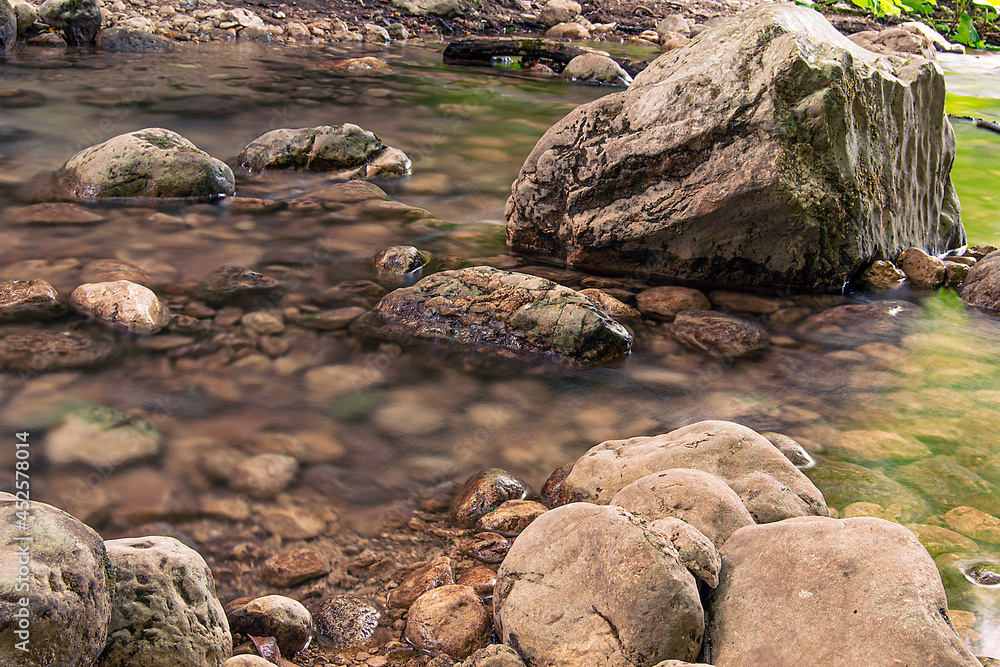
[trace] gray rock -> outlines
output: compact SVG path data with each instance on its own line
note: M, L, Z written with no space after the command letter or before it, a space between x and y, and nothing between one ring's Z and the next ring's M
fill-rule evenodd
M418 339L444 343L451 342L486 350L504 349L509 352L546 353L568 361L581 362L600 362L622 358L630 352L632 338L628 331L586 297L570 289L539 277L481 266L438 273L423 279L413 286L396 290L382 299L373 310L354 323L370 335L401 340Z
M445 654L456 660L461 660L487 645L492 628L490 614L473 588L463 585L452 584L431 589L424 593L409 607L404 637L417 648L432 654Z
M150 128L117 136L74 155L58 172L58 181L65 192L76 197L136 197L213 198L235 194L234 175L227 165L198 149L194 144L172 131L158 128Z
M767 348L770 344L770 337L766 330L754 323L738 317L717 311L700 310L696 311L682 311L676 315L671 330L675 338L680 342L694 349L702 351L717 357L730 358L744 356Z
M94 667L128 667L141 664L145 667L173 667L184 664L218 667L232 655L232 638L223 608L216 595L215 582L209 567L198 553L171 537L151 536L107 541L106 545L115 586L107 646Z
M805 319L796 329L798 335L808 341L839 348L857 347L863 344L877 342L895 344L901 339L916 310L914 305L905 301L888 300L871 303L837 306L817 313Z
M161 434L148 423L113 409L99 406L86 406L71 410L46 432L43 448L47 461L56 465L62 465L82 463L102 470L156 455L160 450Z
M552 499L559 504L581 500L603 504L610 502L617 492L629 484L648 475L673 468L694 468L720 477L734 490L757 523L767 523L791 517L813 515L826 516L828 512L822 493L768 441L750 429L735 423L722 421L703 421L657 436L608 441L594 447L574 463Z
M276 280L245 267L229 265L222 267L209 276L196 288L194 297L213 307L236 306L249 308L276 303L283 293L282 285Z
M477 651L467 658L461 665L461 667L526 667L520 657L516 651L509 647L501 644L492 644Z
M153 52L163 52L172 50L172 45L167 40L145 31L129 27L116 27L101 31L98 36L98 42L102 50L108 51L134 53Z
M263 500L272 499L286 487L294 477L299 467L296 459L288 455L272 453L265 453L248 458L234 467L230 480L230 484L234 489L244 492L254 498Z
M66 43L71 46L93 44L101 26L102 16L96 0L46 0L39 8L39 16L47 25L62 31Z
M748 285L795 286L838 292L853 272L878 255L893 256L912 244L937 252L962 245L965 237L949 172L955 153L954 134L944 114L944 78L933 63L878 57L847 40L817 12L787 3L764 3L708 31L687 46L662 55L636 77L629 89L578 107L544 134L524 164L507 205L507 240L512 249L554 256L581 270L684 278L744 287Z
M732 533L740 528L755 524L754 520L736 493L718 476L698 470L677 468L654 473L641 478L622 488L610 501L611 505L620 506L650 522L666 518L680 519L697 529L719 549Z
M109 340L81 332L40 330L10 333L0 336L0 370L13 371L46 372L69 369L90 367L102 364L116 354L116 348Z
M691 37L691 31L689 21L679 14L675 14L665 16L657 23L656 28L657 33L661 35L661 40L663 35L667 33L678 33L686 37Z
M249 171L296 168L320 171L348 171L344 175L350 178L362 178L389 175L393 168L389 163L395 164L398 175L409 173L410 161L402 151L388 147L374 134L354 124L346 123L341 126L330 125L311 128L273 130L256 139L245 147L237 159L241 167ZM375 173L369 175L369 167L373 163Z
M965 303L985 310L1000 311L1000 251L994 251L980 259L972 268L964 281L960 296Z
M170 317L169 309L161 303L153 291L141 285L125 280L119 280L111 282L89 283L77 287L70 295L71 304L82 314L96 317L114 328L138 334L149 335L157 333L168 324Z
M494 601L495 621L504 643L518 651L527 666L567 667L585 664L624 667L652 665L666 658L693 659L699 652L703 631L703 613L695 577L682 565L675 549L664 536L646 527L642 521L622 508L575 503L552 510L535 521L519 536L500 568Z
M66 308L54 287L45 280L8 280L0 282L0 323L30 320L41 320L56 317L64 313Z
M0 0L0 53L4 53L12 47L19 33L18 28L18 18L16 13L7 0Z
M562 77L567 80L596 85L627 86L632 83L632 78L616 61L605 55L594 53L588 53L574 57L566 66L562 73Z
M543 6L539 14L539 20L547 29L562 23L571 22L579 16L582 10L581 5L574 0L548 0Z
M283 657L291 657L308 646L312 637L313 627L312 617L308 610L299 602L290 598L278 595L267 595L233 606L227 610L227 618L232 634L275 638Z
M708 636L712 637L704 655L713 665L760 665L760 656L767 656L770 665L811 664L821 655L823 664L831 667L880 664L939 665L978 667L978 661L963 646L947 615L948 604L936 565L911 532L895 523L873 518L834 519L806 517L742 529L734 533L723 549L726 567L709 604Z
M463 16L478 12L482 5L480 0L391 0L394 6L416 16L434 16L447 17Z
M362 30L365 42L377 44L387 44L391 42L391 37L386 29L378 25L370 23L363 24Z
M31 667L91 667L105 645L111 613L111 597L107 557L101 536L75 518L49 505L35 501L23 503L11 494L0 493L0 654L4 665ZM28 512L28 526L23 528L19 523L24 517L17 513ZM16 646L26 640L28 651L20 651ZM29 536L32 541L27 543L17 538ZM28 600L28 607L21 606L22 597Z
M13 9L16 17L17 33L19 37L25 35L38 18L38 11L31 3L22 0L13 4Z

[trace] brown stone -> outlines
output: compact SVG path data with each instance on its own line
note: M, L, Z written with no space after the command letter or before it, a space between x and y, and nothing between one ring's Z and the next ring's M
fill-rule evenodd
M707 297L700 290L677 286L653 287L641 292L636 296L638 309L646 316L665 321L673 321L678 313L683 311L704 310L710 309L711 305Z
M267 583L281 587L290 587L308 579L324 575L331 569L325 556L314 550L304 548L277 554L266 560L260 570L260 577Z
M946 268L943 261L931 256L920 248L912 247L900 253L896 262L900 269L905 273L908 280L917 286L933 288L939 287L945 282Z
M498 563L503 560L511 546L511 540L497 533L486 532L477 534L472 538L463 541L460 545L461 551L467 555L487 563Z
M488 468L469 478L459 490L450 508L450 516L453 523L460 527L471 528L484 515L509 500L521 500L532 494L530 487L525 481L506 471L498 468Z
M468 586L458 585L449 585L430 590L419 597L409 609L405 634L406 639L419 648L433 654L444 653L457 660L461 660L488 644L492 625L490 615L475 590Z
M507 537L515 536L520 533L534 520L543 514L547 509L544 505L536 501L526 500L507 500L496 509L481 517L476 524L475 529L481 532L495 532Z
M229 605L226 615L232 632L249 636L272 637L276 640L283 656L293 656L307 646L312 636L313 622L309 611L298 601L280 595L269 595Z
M492 598L497 579L496 572L488 567L484 566L475 566L463 572L456 582L461 585L471 586L482 598Z
M63 314L66 309L54 287L45 280L8 280L0 282L0 323L29 320L46 319Z
M744 356L764 349L770 345L770 337L766 330L753 322L717 311L700 310L698 311L685 311L677 314L674 320L672 331L677 340L691 348L705 352L713 356L728 358Z
M451 559L446 556L442 556L433 560L406 577L400 586L390 592L388 596L388 607L393 608L408 609L419 596L430 589L455 583Z
M314 613L316 625L322 639L336 650L359 649L383 645L393 639L393 634L390 629L391 619L382 605L368 598L348 595L338 595L326 599Z

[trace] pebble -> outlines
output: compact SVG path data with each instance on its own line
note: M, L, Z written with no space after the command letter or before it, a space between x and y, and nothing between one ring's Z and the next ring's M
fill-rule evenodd
M700 310L679 312L675 317L672 331L675 338L680 342L694 349L704 351L711 355L726 358L741 357L767 348L770 343L770 337L767 331L755 323L716 311Z
M82 368L104 364L115 354L116 350L110 341L81 332L40 330L35 331L11 333L0 337L0 370L11 371L49 372L59 370Z
M539 502L530 500L507 500L497 508L481 517L476 524L475 529L480 532L493 532L507 537L517 536L533 521L547 511L547 507Z
M102 470L156 455L160 451L161 435L150 424L113 409L99 406L87 406L78 408L67 414L47 432L43 445L46 458L51 464L60 465L83 463Z
M4 212L4 218L6 222L14 224L37 225L92 225L107 220L106 216L98 214L85 207L76 204L64 203L42 203L11 209Z
M261 526L271 533L285 540L296 540L314 538L324 533L328 525L326 521L302 508L294 507L263 507L258 510L258 520Z
M319 403L325 403L336 398L357 392L361 392L383 382L385 378L383 371L374 366L359 366L343 364L315 367L304 374L305 385L313 400Z
M390 36L386 29L380 26L370 23L365 23L362 28L365 43L383 44L387 44L391 42Z
M287 455L267 453L251 457L241 462L234 468L230 481L230 486L236 490L244 492L254 498L261 500L271 499L286 488L294 477L298 468L298 462L292 457Z
M393 246L382 251L371 260L379 279L395 284L404 285L411 285L424 276L425 266L434 258L430 253L424 252L413 246Z
M487 563L501 563L512 545L511 540L497 533L484 532L476 534L473 538L464 540L460 544L461 551L467 555Z
M972 268L968 265L957 262L945 262L945 285L951 287L960 287Z
M286 203L279 201L245 197L232 197L227 200L231 209L234 213L238 213L256 215L269 213L277 210L286 207Z
M455 583L472 587L481 598L492 598L497 579L497 575L495 571L485 566L476 566L464 571Z
M388 604L389 608L408 609L418 597L430 589L455 583L451 558L444 556L435 559L407 576L399 586L388 594Z
M600 289L592 288L580 290L580 293L587 297L599 307L616 319L627 319L640 317L641 313L637 309L633 308L615 297Z
M253 332L261 335L272 336L281 334L286 329L281 314L277 312L257 311L242 315L241 319L241 323Z
M147 286L152 282L151 276L141 269L131 264L116 260L105 259L90 262L81 269L81 280L85 283L101 283L125 280Z
M306 314L298 317L295 321L299 326L320 331L327 331L342 330L348 328L352 322L367 312L367 308L353 306Z
M462 663L463 667L525 667L524 662L520 658L516 651L508 646L500 644L492 644L470 655L468 659Z
M470 528L484 515L509 500L522 500L534 493L528 483L511 473L499 468L488 468L469 478L458 491L450 507L450 518L456 526Z
M77 287L70 295L71 304L83 314L95 316L115 328L138 334L149 335L157 333L168 324L170 317L169 310L159 300L153 291L141 285L125 280L118 280L113 282L89 283Z
M708 298L716 309L728 312L736 312L760 314L772 314L783 308L795 305L785 300L740 292L724 291L714 291L708 294Z
M274 667L274 663L258 655L246 654L230 657L221 667Z
M896 263L905 274L909 281L918 286L932 288L940 287L944 283L946 275L946 268L943 261L929 255L920 248L911 247L901 253L897 258Z
M383 645L394 638L390 628L391 618L382 605L368 598L348 595L338 595L326 599L314 614L317 630L322 637L333 649L342 652L348 649L362 649Z
M195 297L213 307L233 305L243 307L251 307L276 303L283 291L278 281L245 267L228 265L221 268L204 280L195 290Z
M899 270L893 263L886 260L876 260L871 266L864 270L861 277L863 281L873 288L884 290L899 286L902 281L906 278L906 274Z
M409 609L404 637L413 645L432 654L444 653L454 659L461 660L487 645L492 627L492 617L473 588L461 585L448 585L430 590L419 597Z
M647 289L641 292L636 296L637 306L640 312L649 317L665 321L673 321L678 313L683 311L706 310L712 308L709 300L700 290L677 286L665 286Z
M42 320L56 317L64 313L66 309L54 287L45 280L8 280L0 282L0 323L34 320Z
M330 570L330 566L326 557L313 549L302 548L277 554L266 560L260 568L260 578L267 583L281 587L290 587L309 579L327 574Z
M312 637L313 622L311 614L301 603L293 599L278 595L267 595L244 603L231 605L227 611L231 632L246 635L275 638L283 656L292 656L306 648L309 644Z

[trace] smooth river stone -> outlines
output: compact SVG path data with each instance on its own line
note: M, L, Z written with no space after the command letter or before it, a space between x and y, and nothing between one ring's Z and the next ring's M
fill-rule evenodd
M148 335L157 333L169 323L170 315L168 308L161 303L153 291L141 285L125 280L119 280L114 282L90 283L79 286L71 293L70 300L74 307L82 313L94 316L116 328L134 333Z
M61 301L58 293L52 285L44 280L8 280L0 282L0 323L29 320L46 319L55 317L65 312L65 306Z

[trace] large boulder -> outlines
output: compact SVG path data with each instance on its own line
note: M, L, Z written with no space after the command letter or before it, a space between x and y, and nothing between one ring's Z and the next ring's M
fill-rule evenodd
M86 45L94 42L101 26L102 20L100 9L96 0L45 0L39 9L39 16L47 25L62 31L66 43L71 46Z
M91 667L105 645L112 608L107 556L103 542L97 533L65 512L43 503L22 501L10 494L0 493L0 657L0 664L22 667Z
M575 291L539 277L481 266L438 273L421 280L411 287L396 290L383 298L372 311L358 320L356 326L376 336L404 339L413 338L436 342L453 342L485 349L545 353L576 362L599 362L624 357L630 352L631 336L628 331L586 297Z
M173 131L157 128L149 128L114 137L102 143L84 150L70 158L57 173L59 185L69 195L82 198L107 197L215 198L236 193L234 175L226 164L200 150L192 143Z
M13 9L7 0L0 0L0 53L5 53L14 43L18 32L17 27L17 17Z
M542 514L519 536L500 567L494 599L494 618L504 643L516 649L528 667L571 667L584 664L611 667L651 666L667 658L694 659L701 647L703 615L696 579L681 562L681 556L665 534L649 529L643 521L620 507L575 503Z
M592 448L575 462L558 485L546 484L550 500L555 504L579 501L607 504L626 486L648 475L673 468L692 468L721 477L737 494L755 521L765 523L798 516L828 516L828 510L821 492L768 440L749 428L727 421L703 421L657 436L607 441Z
M352 178L368 178L406 175L410 170L410 160L402 151L387 146L374 134L354 124L346 123L341 126L330 125L311 128L289 129L277 129L266 133L246 146L237 159L240 165L249 171L296 168L318 171L349 171L345 175Z
M112 613L107 645L96 664L97 667L128 667L134 665L149 667L173 667L177 665L200 665L206 667L218 667L232 655L232 638L226 615L217 596L211 570L199 554L173 538L160 536L112 540L105 543L115 584Z
M507 205L507 239L511 248L559 257L579 269L624 274L636 272L745 286L786 286L839 291L849 276L879 255L893 257L911 245L937 253L965 242L957 197L949 176L955 153L955 138L944 112L945 83L942 73L932 62L878 56L850 42L815 11L790 4L762 4L702 34L688 46L664 54L638 75L628 90L576 108L542 137L524 164Z
M947 665L951 667L976 667L980 664L964 646L949 621L947 600L935 563L910 531L900 525L876 518L836 519L808 517L739 529L722 548L725 564L719 585L710 598L705 658L712 664L727 667L758 665L798 665L821 664L825 667L851 667L859 665Z

